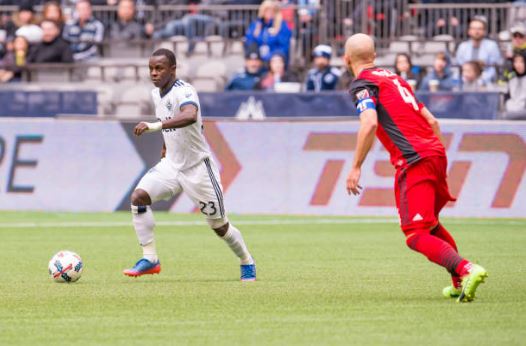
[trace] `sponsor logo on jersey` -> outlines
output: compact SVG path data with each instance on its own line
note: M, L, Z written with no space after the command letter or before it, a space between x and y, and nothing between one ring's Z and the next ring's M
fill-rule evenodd
M173 108L173 105L170 100L166 103L166 106L167 110L171 112Z
M357 100L363 100L371 97L367 89L364 89L356 93L356 96Z

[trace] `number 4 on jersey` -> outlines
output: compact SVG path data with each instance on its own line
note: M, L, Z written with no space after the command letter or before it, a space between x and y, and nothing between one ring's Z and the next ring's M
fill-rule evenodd
M412 105L415 111L418 111L419 109L418 105L414 97L408 89L401 85L398 79L392 79L393 82L397 87L404 102Z

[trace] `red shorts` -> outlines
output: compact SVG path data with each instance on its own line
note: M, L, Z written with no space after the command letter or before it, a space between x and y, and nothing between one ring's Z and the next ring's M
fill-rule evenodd
M447 158L440 156L433 156L425 158L414 164L404 168L397 170L395 180L395 192L396 202L400 218L401 227L404 232L421 228L430 229L436 226L439 214L443 207L450 201L456 201L450 194L446 178L447 176Z

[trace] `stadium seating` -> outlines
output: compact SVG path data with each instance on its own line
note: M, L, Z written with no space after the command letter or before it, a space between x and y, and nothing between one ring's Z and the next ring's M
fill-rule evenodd
M107 40L100 47L102 58L84 65L30 67L24 75L25 80L37 85L46 85L50 83L73 83L93 86L104 83L119 89L126 88L130 83L150 87L148 74L147 59L153 49L161 47L172 49L176 52L178 62L177 77L192 82L199 91L221 91L232 74L243 68L244 60L243 33L257 14L258 6L216 5L201 5L199 12L212 17L212 22L205 27L196 27L196 36L190 38L180 34L160 41L148 40L128 42L114 42ZM370 18L358 27L353 27L354 32L364 29L375 35L379 42L377 64L383 67L392 67L396 53L410 53L413 63L426 69L432 65L436 53L446 51L453 56L457 44L465 38L465 33L441 35L426 37L422 29L423 21L432 21L444 12L441 5L414 3L404 0L396 0L397 6L410 11L403 21L393 21L390 25L391 31L387 32L383 24L371 22ZM330 42L334 47L336 53L331 62L334 66L342 68L342 46L346 36L353 32L348 27L359 14L355 9L360 8L354 0L344 4L334 1L314 7L315 18L311 23L314 34L308 36L297 22L291 22L293 35L290 50L290 66L301 74L300 79L310 67L311 48L317 43ZM477 8L469 4L457 4L454 14L464 14L464 19L476 12L489 16L490 36L501 39L501 46L503 50L508 48L510 38L506 30L510 23L526 19L526 6L507 3ZM150 6L138 7L142 20L154 22L158 29L171 20L181 18L190 11L185 5L163 5L157 8ZM105 114L119 110L118 105L136 101L133 91L116 94L105 91L104 96L113 100L104 104ZM94 13L108 26L115 21L116 6L96 6ZM0 13L11 14L17 7L0 7ZM386 1L377 1L385 5ZM458 67L454 69L458 75Z

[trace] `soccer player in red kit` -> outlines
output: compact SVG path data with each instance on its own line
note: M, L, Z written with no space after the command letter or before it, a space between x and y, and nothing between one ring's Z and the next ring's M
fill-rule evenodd
M457 302L469 302L475 298L475 291L487 276L486 269L467 260L459 255L454 239L439 221L439 213L446 204L454 199L449 193L446 177L447 160L438 122L425 106L417 101L409 85L401 78L390 71L375 67L374 60L376 55L373 40L365 34L355 34L346 41L344 61L357 78L352 82L350 92L360 114L360 127L353 164L347 179L347 190L349 194L358 195L361 188L359 181L361 174L361 167L373 143L375 134L390 154L391 162L396 169L395 184L395 196L402 229L405 235L408 247L423 254L431 261L445 268L451 274L453 285L445 288L442 293L448 297L457 298Z

